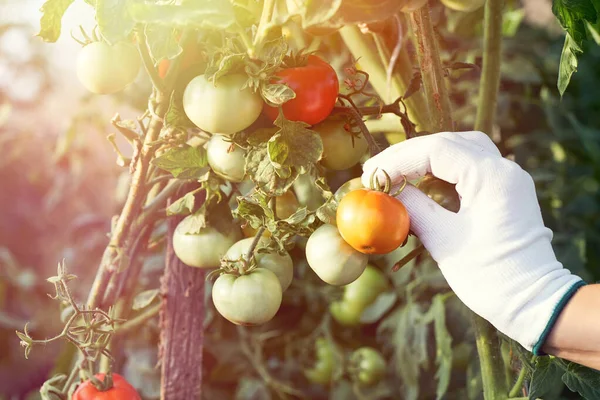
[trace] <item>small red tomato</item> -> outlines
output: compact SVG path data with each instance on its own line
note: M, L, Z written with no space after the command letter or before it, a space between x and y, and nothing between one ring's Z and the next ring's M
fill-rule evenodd
M78 386L72 397L72 400L141 400L140 396L132 385L119 374L113 373L113 387L105 391L100 391L94 386L90 380L84 382ZM96 378L103 381L105 376L103 372L95 375Z
M284 69L275 74L282 79L276 82L286 84L295 92L296 96L282 105L284 117L292 121L302 121L314 125L324 120L329 116L335 105L339 90L339 83L335 70L327 63L315 55L309 55L305 65ZM279 112L277 107L272 107L265 104L264 109L265 114L273 121L277 118Z
M380 191L365 189L357 189L346 194L340 202L337 210L336 223L342 238L356 250L366 254L386 254L396 249L404 242L408 235L410 223L407 211L403 204L398 199Z

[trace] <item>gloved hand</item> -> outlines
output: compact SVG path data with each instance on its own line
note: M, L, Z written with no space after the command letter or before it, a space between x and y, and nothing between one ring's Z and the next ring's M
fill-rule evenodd
M551 245L552 232L544 226L532 177L515 163L502 157L498 149L484 133L474 131L451 133L447 132L411 139L392 146L366 162L363 168L362 182L367 187L372 173L377 169L385 170L396 184L401 183L403 175L412 180L430 173L439 178L454 184L461 198L461 208L457 214L443 208L413 186L409 185L397 196L405 204L411 219L411 228L438 264L449 285L460 299L473 311L489 321L499 330L536 354L541 354L541 348L561 310L577 289L585 284L580 278L572 274L557 261ZM378 172L380 179L384 179L383 173Z

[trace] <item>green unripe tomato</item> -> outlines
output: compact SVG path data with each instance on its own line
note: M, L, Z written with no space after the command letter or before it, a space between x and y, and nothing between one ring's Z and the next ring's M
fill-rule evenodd
M337 286L346 285L355 280L362 274L366 267L368 260L368 255L359 252L354 249L344 241L336 227L332 225L323 225L316 230L309 238L306 245L306 258L309 265L318 276L326 283Z
M238 227L232 226L229 232L221 232L213 227L208 226L195 233L188 233L184 231L185 223L185 219L178 224L173 235L173 248L175 253L180 260L188 266L202 268L216 268L220 267L220 259L235 242L241 237L241 233Z
M334 195L334 199L339 203L343 197L351 191L364 188L361 181L361 177L357 177L350 180L346 182L341 186L337 189Z
M386 371L386 362L380 352L373 348L369 347L361 347L353 352L350 358L350 366L353 378L363 385L368 386L378 383L384 376Z
M216 309L224 318L237 325L249 326L262 324L272 319L279 309L282 299L282 293L280 281L274 273L264 268L257 268L241 276L230 274L222 274L215 282L212 289L212 298Z
M128 43L122 42L117 43L112 46L104 42L93 42L84 46L78 55L76 67L76 73L78 78L85 88L96 94L109 94L118 92L122 90L129 84L134 81L137 75L141 64L139 54L136 48L132 45Z
M311 382L324 385L330 382L333 376L334 362L334 352L331 343L326 339L322 337L318 337L315 343L315 355L316 360L313 367L304 371L306 377Z
M248 127L258 118L262 110L263 104L262 96L248 88L242 89L248 78L245 74L231 74L218 78L215 83L208 81L204 75L200 75L191 80L184 91L183 100L184 110L189 119L202 130L212 133L231 135Z
M347 124L345 120L341 119L334 119L330 118L314 126L312 129L320 135L323 143L323 158L320 163L328 169L337 170L342 170L347 169L357 164L368 148L368 144L363 134L357 136L346 129Z
M269 270L275 274L279 280L281 285L282 291L285 291L291 283L293 278L293 261L289 254L286 252L282 255L276 252L266 253L255 252L255 259L259 268L264 268ZM225 254L224 258L231 260L238 260L245 255L253 242L254 238L247 238L239 241L229 248ZM269 241L269 238L261 238L261 242L265 243Z
M219 176L229 181L239 183L244 179L245 171L245 153L243 149L227 140L224 135L214 134L208 142L206 147L207 153L207 161L212 170Z
M354 281L344 287L344 294L341 300L330 303L330 312L333 318L342 325L351 326L359 324L362 312L376 300L380 293L385 291L390 287L385 276L378 268L368 265L364 272Z

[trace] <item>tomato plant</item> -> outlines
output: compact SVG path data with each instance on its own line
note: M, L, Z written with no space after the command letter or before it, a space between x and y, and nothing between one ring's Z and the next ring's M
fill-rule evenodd
M207 159L208 163L214 172L221 177L232 182L240 182L244 179L245 171L245 153L240 147L227 140L225 135L214 134L207 144Z
M336 222L341 235L347 243L357 250L366 254L383 254L391 252L400 246L407 239L409 228L409 217L405 207L398 199L380 191L365 189L359 189L350 192L343 197L339 204L336 217Z
M263 268L257 268L239 276L227 273L219 276L212 287L212 299L217 310L224 318L237 325L255 325L262 324L272 319L279 309L282 299L282 288L279 278L270 270Z
M326 119L335 105L339 89L338 77L334 69L325 61L314 55L309 55L300 65L284 69L276 73L278 83L283 83L289 86L295 93L295 97L282 105L283 113L288 120L305 122L310 125L314 125ZM265 104L264 112L273 121L277 118L278 108Z
M136 49L132 45L125 42L121 42L111 45L100 41L87 44L80 50L77 60L76 70L78 78L85 88L96 94L109 94L118 92L122 90L135 79L138 74L140 67L140 60Z
M386 365L385 360L379 351L370 347L361 347L353 352L350 359L351 370L355 379L360 383L364 385L372 385L379 382L385 374L386 370Z
M213 227L207 227L201 228L198 232L190 233L185 231L187 224L185 219L178 224L175 230L173 237L173 249L178 258L188 266L202 268L216 268L220 266L220 259L227 251L240 237L240 232L233 226L229 232L223 233Z
M229 135L236 133L250 126L260 115L262 108L262 100L260 95L247 88L243 89L248 77L242 74L230 74L220 78L215 82L209 81L205 75L200 75L191 80L185 90L183 97L183 104L186 115L198 127L208 132ZM236 115L231 115L233 110Z
M586 248L586 264L594 264L596 239L573 232L591 223L563 210L574 209L572 198L590 200L596 183L588 164L573 163L573 156L594 158L574 146L581 141L589 149L589 138L572 132L574 123L595 117L566 91L566 83L598 60L581 58L597 23L581 4L568 4L583 22L569 27L561 57L558 91L568 99L561 104L547 83L554 74L536 51L523 58L523 46L538 28L516 29L532 17L518 4L487 0L485 19L481 0L400 0L345 0L341 2L235 0L231 1L87 1L98 25L78 56L75 72L86 88L95 93L117 93L135 80L136 84L109 100L86 95L84 108L69 101L69 113L55 113L68 128L60 136L55 155L25 152L28 162L15 163L23 150L42 148L9 126L6 138L7 162L0 164L10 202L32 212L8 230L16 239L23 225L62 227L57 221L78 220L67 229L51 229L53 240L42 240L44 260L13 261L29 254L24 248L0 253L4 270L0 277L0 305L10 324L32 315L35 330L16 333L27 357L33 347L65 338L79 354L61 350L59 362L52 366L47 351L23 375L9 350L0 359L46 398L69 398L79 375L93 376L97 371L121 370L151 398L449 398L513 398L528 389L544 386L537 377L552 371L554 383L576 370L578 387L590 391L596 375L544 357L534 358L477 319L472 330L471 317L450 290L436 264L417 237L407 237L410 224L405 207L380 184L363 187L360 162L389 144L459 127L497 133L499 150L523 158L541 136L548 142L543 157L525 161L528 168L552 165L553 187L572 180L573 173L589 193L543 193L551 224L568 228L560 247ZM39 284L48 273L30 274L23 265L53 265L65 248L84 279L77 281L62 262L49 283L54 286L60 317L40 306L47 298ZM67 26L79 26L72 13L64 14L69 1L43 3L40 38L54 43ZM448 210L458 211L461 202L452 185L426 175L417 187ZM561 135L541 131L522 139L519 118L552 114L557 109L569 110L566 122L555 116L546 124ZM24 120L20 103L2 99L0 125ZM13 165L19 165L29 185L43 181L43 188L22 200ZM126 193L114 196L85 196L90 193L107 193L102 184L120 174ZM113 149L101 149L88 131L108 132ZM19 84L4 48L0 70ZM0 398L30 398L32 394L2 389ZM475 331L478 338L483 369L474 368ZM39 55L23 50L21 58L37 65ZM11 43L14 25L0 31L0 37ZM37 379L51 368L56 374L43 383ZM24 233L18 242L41 247ZM550 38L540 48L561 50ZM108 111L115 117L103 124L98 117ZM510 55L500 69L501 47ZM375 342L385 346L385 358L373 347ZM566 5L556 2L554 9L565 15ZM89 260L98 260L98 269L88 268ZM119 171L110 160L115 150ZM92 389L86 381L77 390ZM508 93L498 98L498 86ZM0 338L10 331L0 326ZM309 352L314 362L304 363Z
M283 255L273 251L265 253L263 252L257 252L255 255L257 266L269 270L275 274L280 282L282 291L285 291L291 283L293 278L293 261L289 254L285 251ZM238 260L246 256L247 252L251 247L254 238L247 238L239 241L229 248L223 258L230 260ZM260 240L266 244L269 239L264 238Z
M335 226L329 225L323 225L310 236L306 246L306 258L310 266L317 275L325 282L337 286L349 284L355 280L362 274L366 267L368 260L368 256L353 249L349 244L345 242Z
M80 384L74 392L71 400L141 400L140 396L132 385L120 375L112 372L112 387L104 391L100 391L94 385L90 379ZM103 372L95 375L98 380L104 381L106 376Z
M357 135L351 131L350 125L346 121L342 120L329 119L314 126L313 128L320 136L323 142L324 149L321 164L327 168L334 170L341 170L349 168L358 163L367 150L368 146L366 139L363 135Z

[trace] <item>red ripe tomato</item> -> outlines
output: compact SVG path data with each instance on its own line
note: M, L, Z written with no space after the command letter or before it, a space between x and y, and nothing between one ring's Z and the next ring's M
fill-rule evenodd
M396 249L404 242L408 235L410 223L407 211L403 204L398 199L380 191L365 189L357 189L346 194L340 202L337 210L336 223L342 238L357 251L367 254L386 254Z
M335 105L339 90L339 83L335 70L327 63L315 55L308 55L306 65L284 69L275 74L281 78L277 83L284 83L294 90L296 97L288 101L282 105L284 116L290 121L302 121L314 125L326 119ZM277 107L272 107L265 104L264 112L273 122L277 117L279 112Z
M113 387L105 391L100 391L94 386L90 380L86 381L79 385L73 395L71 400L141 400L141 396L137 392L133 386L119 374L114 373L112 374L113 382ZM96 378L103 381L105 376L103 372L95 375Z

